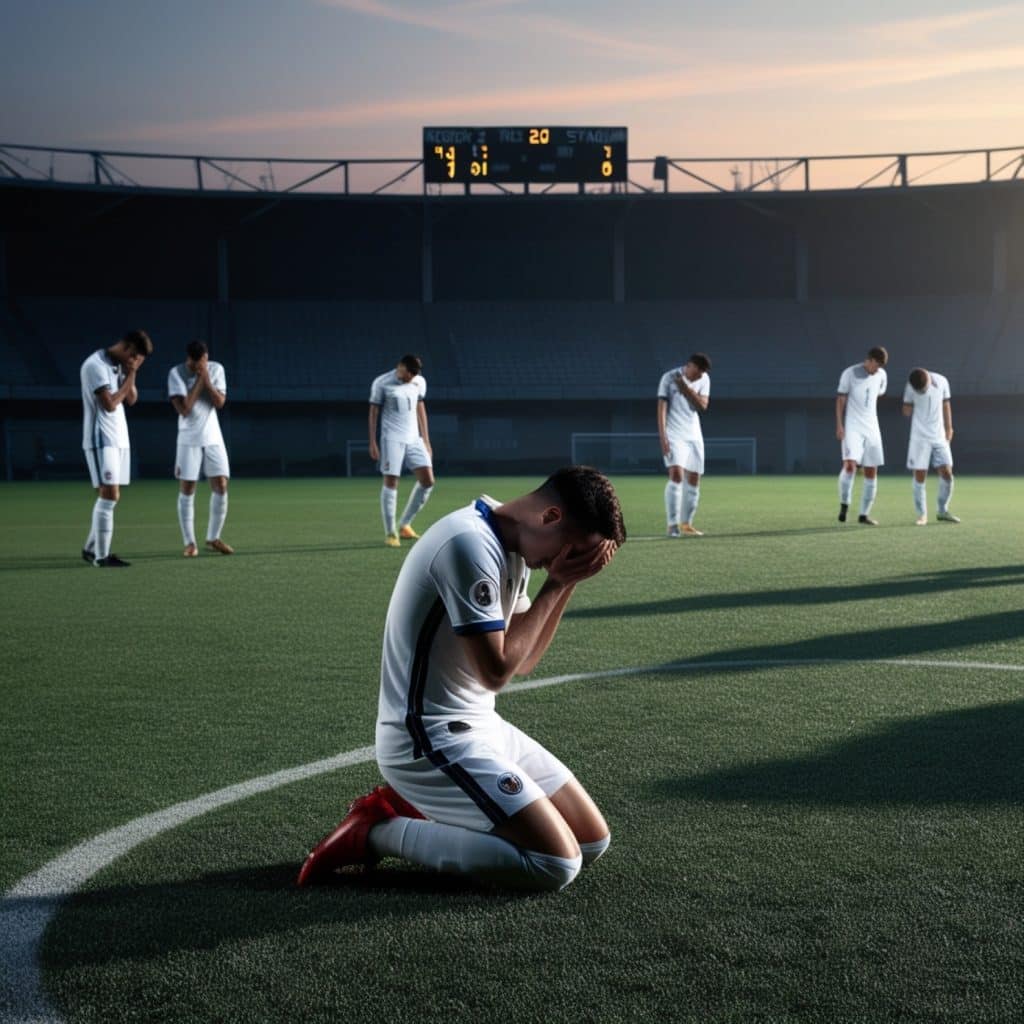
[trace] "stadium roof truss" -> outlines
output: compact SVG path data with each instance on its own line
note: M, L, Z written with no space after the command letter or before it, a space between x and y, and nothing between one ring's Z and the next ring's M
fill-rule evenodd
M720 157L678 158L661 156L629 160L628 181L618 184L518 186L497 185L425 185L421 158L331 159L195 155L94 150L0 143L0 184L47 183L104 189L264 194L366 195L423 193L427 195L516 193L545 194L611 194L768 192L911 187L919 185L952 184L1019 180L1024 170L1024 146L906 153L779 157Z

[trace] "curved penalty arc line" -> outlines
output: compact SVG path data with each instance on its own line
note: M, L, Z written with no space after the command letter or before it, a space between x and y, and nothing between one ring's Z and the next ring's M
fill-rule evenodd
M375 747L365 746L324 759L247 780L171 806L121 825L79 844L18 881L0 899L0 933L5 937L0 949L0 1019L15 1024L63 1024L63 1019L48 1003L43 992L39 955L45 930L57 914L62 903L93 876L142 843L198 817L241 800L326 773L375 760ZM920 659L746 659L711 661L689 661L558 675L510 684L504 688L504 693L520 692L573 682L688 671L799 667L824 664L877 664L948 669L1024 672L1024 665Z

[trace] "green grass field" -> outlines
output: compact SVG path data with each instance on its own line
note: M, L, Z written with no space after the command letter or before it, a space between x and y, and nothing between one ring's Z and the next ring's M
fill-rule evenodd
M55 1020L84 1021L547 1022L572 1021L1019 1021L1024 1011L1024 537L1021 480L961 477L953 504L964 523L914 528L909 479L894 473L881 480L877 529L837 524L834 478L707 478L702 489L701 540L663 540L662 480L617 480L631 539L606 572L582 585L537 676L631 670L502 696L500 710L568 762L605 812L614 834L610 852L559 896L507 896L389 861L374 875L311 891L292 883L307 848L342 815L349 800L379 780L366 760L236 801L163 832L103 867L57 909L40 949L42 988ZM224 787L372 744L382 617L403 554L383 547L376 480L233 481L226 536L239 554L181 559L173 482L144 482L127 488L117 513L114 549L134 564L123 572L97 572L78 559L93 499L86 483L0 486L0 577L3 595L0 891L101 832ZM418 529L483 492L512 498L540 479L441 479ZM0 972L0 1020L12 1015L16 971ZM31 897L0 907L0 913L33 913ZM199 492L196 528L205 530L206 496Z

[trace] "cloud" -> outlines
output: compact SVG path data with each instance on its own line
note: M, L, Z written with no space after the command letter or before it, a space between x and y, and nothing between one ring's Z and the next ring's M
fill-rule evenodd
M904 19L894 19L868 26L862 30L868 35L887 42L912 43L930 41L936 36L956 32L981 24L1008 17L1020 17L1024 9L1016 4L988 8L946 13L947 14Z
M1024 69L1024 46L961 52L953 51L909 57L897 62L882 57L831 62L702 65L676 71L571 84L549 84L440 96L419 94L404 97L325 108L257 112L213 119L148 125L122 131L108 138L152 141L250 135L397 121L430 124L483 122L497 118L569 123L591 110L600 110L604 117L622 122L635 105L796 87L829 90L839 95L877 87L950 78L972 73Z
M408 8L375 0L316 0L320 6L342 9L348 12L414 27L425 28L432 31L474 38L489 38L492 34L489 27L466 18L479 4L468 4L428 10L421 7ZM492 2L482 5L488 9L499 5Z

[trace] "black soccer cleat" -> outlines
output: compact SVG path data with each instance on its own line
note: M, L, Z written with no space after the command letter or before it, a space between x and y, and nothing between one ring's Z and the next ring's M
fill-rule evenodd
M131 563L121 559L116 555L112 554L102 559L95 559L93 563L94 567L109 568L114 568L129 567Z
M879 524L877 520L871 518L867 515L860 515L858 518L858 522L861 524L871 526L878 526Z
M95 560L95 556L94 552L88 549L83 548L81 554L83 561L92 564Z
M848 504L844 504L840 503L840 510L838 516L838 522L845 522L847 518Z

